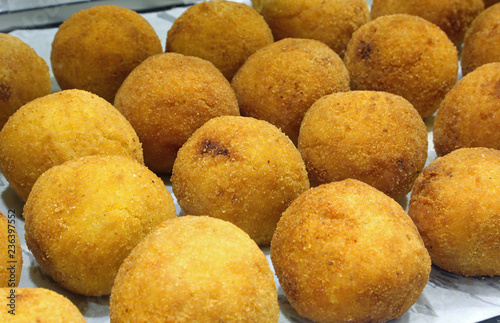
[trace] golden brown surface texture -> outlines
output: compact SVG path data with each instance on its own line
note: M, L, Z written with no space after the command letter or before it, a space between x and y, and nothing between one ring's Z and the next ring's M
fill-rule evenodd
M173 191L184 214L197 215L208 215L231 222L243 230L260 245L269 245L280 215L296 197L309 188L309 183L305 167L299 152L290 140L279 129L267 122L248 117L226 116L212 119L195 132L181 149L175 162L171 180Z
M73 158L96 154L129 156L142 164L143 158L141 143L130 123L109 103L96 95L80 90L68 90L47 95L32 101L20 108L9 120L0 133L0 169L12 188L23 201L27 199L30 191L37 178L46 170Z
M359 181L349 180L327 184L311 189L296 199L284 213L278 225L271 244L271 259L280 283L289 301L301 316L317 322L384 322L399 317L416 302L428 282L431 266L429 255L414 224L398 203L372 187Z
M456 82L458 70L458 56L456 48L443 31L433 24L422 18L405 14L397 14L388 16L382 16L364 25L356 31L348 45L344 61L350 73L351 90L368 90L385 91L399 95L411 102L423 119L435 112L445 95Z
M465 75L483 64L494 62L500 62L500 34L498 26L498 22L500 19L500 4L495 4L482 12L477 16L466 33L462 50L461 63L463 75Z
M354 31L370 20L370 15L369 8L365 0L295 0L252 0L253 6L264 18L269 25L273 33L275 40L279 40L290 37L297 38L315 39L324 43L334 50L343 59L346 47Z
M484 147L500 149L500 62L484 64L465 76L450 90L441 104L434 121L433 134L434 147L438 156L442 156L456 149L466 147Z
M141 239L162 221L176 217L176 213L173 199L162 180L144 166L125 156L88 156L69 161L59 166L55 166L40 176L34 186L24 207L26 244L35 257L42 270L63 287L73 292L88 296L109 295L115 277L122 262Z
M435 24L443 30L457 47L461 45L466 31L474 19L484 8L484 4L482 0L384 0L374 0L371 9L371 14L372 20L382 15L401 14L407 14L419 16Z
M416 181L411 197L408 212L416 224L427 248L434 264L445 270L456 274L468 276L491 276L500 275L500 205L497 200L500 193L500 151L486 148L461 148L437 159L426 168Z
M172 172L172 167L178 150L191 135L198 128L211 118L224 115L239 115L239 108L235 94L228 81L210 62L199 58L175 53L164 53L149 58L134 70L124 82L116 96L115 106L130 122L138 135L143 147L145 165L155 172L168 174Z
M82 315L77 307L66 297L51 290L44 288L17 288L12 294L10 288L0 288L0 296L4 301L0 307L0 322L21 323L86 323L85 319ZM13 309L7 305L11 305L10 298L13 294L15 296L14 306L15 305L14 315L8 312Z
M9 210L7 216L0 212L0 250L2 251L0 255L0 288L5 287L18 287L21 276L21 272L23 264L22 252L20 240L15 228L16 215L13 210Z
M52 44L51 61L53 72L61 89L70 89L75 88L89 91L102 97L112 103L116 92L127 75L141 62L148 57L162 52L162 46L157 34L149 22L136 12L126 8L113 5L101 5L78 11L60 25Z
M34 99L51 93L51 83L48 65L34 50L21 40L11 35L0 33L0 130L12 114L23 105Z
M369 184L397 200L401 199L409 192L414 181L426 163L428 142L426 127L418 113L408 101L399 96L384 92L366 91L352 91L327 95L315 102L305 115L300 131L298 148L305 162L311 184L313 186L349 178L354 178Z
M201 2L190 7L179 17L175 20L173 25L168 31L166 43L166 51L179 53L202 58L212 62L223 74L230 81L238 69L253 52L273 42L273 36L269 27L262 17L251 7L245 4L229 1L214 0Z
M314 102L325 94L349 90L349 74L343 62L337 54L327 46L321 42L309 39L296 39L288 38L276 42L257 51L247 60L234 77L231 83L236 93L242 116L243 115L265 120L280 128L296 145L299 133L300 124L305 113Z
M110 303L111 322L238 322L278 322L279 313L276 289L272 272L263 253L249 236L229 222L205 216L183 216L161 224L136 247L122 265L113 286Z

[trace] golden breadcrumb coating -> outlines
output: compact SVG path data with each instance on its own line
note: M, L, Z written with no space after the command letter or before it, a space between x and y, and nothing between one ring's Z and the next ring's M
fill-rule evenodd
M60 25L52 43L51 62L54 75L62 90L75 88L89 91L98 95L112 103L116 92L129 73L146 58L163 51L158 35L148 21L135 11L114 5L98 5L90 8L81 10L72 15Z
M220 72L208 61L195 57L174 53L167 53L152 56L135 69L124 82L116 96L114 105L131 123L138 135L143 146L145 165L156 173L170 174L178 150L196 129L212 118L224 115L240 115L239 108L235 94L229 83Z
M498 31L498 22L500 18L500 4L496 4L486 9L476 17L467 31L465 37L461 55L461 65L463 75L466 75L478 67L487 63L496 62L500 62L500 34Z
M343 59L346 47L354 31L364 24L370 21L370 14L368 5L365 0L330 0L326 1L320 0L252 0L253 7L263 16L271 29L275 40L280 40L286 38L299 38L314 39L323 42L336 52Z
M305 115L301 128L298 147L305 162L311 184L313 186L349 178L354 178L371 185L398 201L409 192L414 181L424 166L427 158L428 144L426 127L422 119L412 105L402 97L385 92L363 91L352 91L343 93L336 93L326 96L315 102Z
M137 246L121 266L112 290L110 302L111 322L254 322L278 322L279 312L276 287L269 264L263 253L247 234L229 222L206 216L184 216L162 223L142 241Z
M296 144L302 119L305 113L316 100L327 94L349 90L349 74L343 62L337 54L327 46L319 41L308 39L295 39L289 38L278 41L255 52L243 65L234 77L231 83L236 93L242 116L243 115L265 120L280 128Z
M458 56L456 47L439 27L422 18L405 14L397 14L386 16L382 16L364 25L356 31L348 45L344 61L350 73L351 90L367 90L384 91L399 95L411 102L423 119L434 113L445 95L456 82L458 71Z
M271 244L271 259L281 286L291 304L301 316L317 322L385 322L399 317L417 301L428 281L431 268L430 257L414 224L398 203L372 187L357 180L347 180L326 184L310 189L297 198L284 213L278 225Z
M76 306L66 297L54 291L42 287L38 288L16 288L13 293L11 288L0 288L0 297L4 300L0 308L0 321L14 323L26 323L30 322L45 323L86 323L85 319ZM14 307L10 307L9 304L14 304ZM8 313L13 310L14 308L14 312Z
M88 156L71 160L61 165L55 166L40 176L36 182L24 208L26 243L43 271L54 279L58 284L72 292L88 296L109 295L116 274L122 262L136 245L143 238L158 224L168 219L177 217L173 199L162 180L144 166L128 157L122 156L102 156Z
M48 65L34 50L21 40L11 35L0 33L0 130L4 125L10 116L22 106L32 100L51 93L51 83Z
M476 16L484 10L484 4L482 0L383 0L374 0L371 9L371 14L372 20L382 15L401 14L408 14L421 17L433 23L443 30L454 44L458 47L462 44L465 33L468 28Z
M9 120L0 132L0 169L12 188L22 200L26 201L33 185L38 177L51 167L77 157L100 154L107 155L124 155L143 163L143 154L141 144L137 135L128 121L108 102L98 96L82 90L67 90L48 95L34 100L21 107Z
M415 183L411 197L408 212L416 224L426 246L429 251L433 264L445 270L456 274L468 276L491 276L500 275L500 206L498 201L500 182L500 150L485 148L461 148L437 159L425 168Z
M298 151L289 138L276 127L265 121L248 117L222 116L211 120L197 130L181 149L175 162L171 179L173 191L184 214L197 215L208 215L231 222L243 230L260 245L269 245L280 215L296 197L309 188L309 183L304 163Z
M212 0L198 3L190 7L176 19L167 34L166 47L166 52L175 52L208 60L216 66L229 81L249 56L257 50L273 42L273 36L269 27L262 17L251 7L245 4L231 1Z
M500 62L482 65L462 78L448 93L442 102L435 118L433 132L434 147L438 156L442 156L458 148L471 147L484 147L500 149Z

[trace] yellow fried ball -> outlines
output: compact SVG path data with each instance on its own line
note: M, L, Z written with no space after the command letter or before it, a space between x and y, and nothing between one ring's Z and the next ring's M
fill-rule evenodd
M298 148L305 162L312 186L350 178L354 178L371 185L398 201L409 192L414 181L425 165L428 149L427 128L418 113L410 103L402 97L384 92L362 91L329 94L316 101L306 114L302 123L299 138Z
M371 14L372 20L382 15L401 14L408 14L421 17L433 23L443 30L457 47L461 45L466 31L476 16L484 10L484 4L482 0L384 0L374 0L371 9Z
M500 4L495 4L486 9L476 17L467 31L465 37L461 55L461 65L463 75L466 75L478 67L484 64L494 62L500 62L500 33L498 29L498 22L500 18Z
M434 147L438 156L442 156L454 150L466 147L484 147L500 149L500 102L499 98L500 92L500 62L482 65L462 78L448 93L437 111L433 129L433 135Z
M122 156L101 156L82 157L51 168L39 177L34 186L24 207L26 244L35 257L43 272L51 276L58 284L72 292L88 296L109 295L115 277L122 262L136 245L143 238L158 224L168 219L177 217L173 199L162 180L144 166L128 157Z
M0 307L0 322L21 323L35 322L40 323L86 323L85 319L79 310L67 297L46 288L18 288L14 289L8 288L0 288L0 296L3 301Z
M336 52L343 59L346 47L354 31L370 20L370 14L368 5L365 0L296 0L292 1L288 0L252 0L253 7L262 15L272 30L275 40L280 40L286 38L299 38L314 39L323 42Z
M51 83L49 69L46 62L30 47L18 38L8 34L0 33L0 130L4 125L10 116L22 106L32 100L51 93Z
M468 276L491 276L500 275L500 206L498 201L500 182L500 150L488 148L462 148L453 151L446 155L438 158L423 170L422 174L416 180L409 203L408 212L417 226L434 264L442 269L456 274Z
M162 46L157 34L149 22L136 12L123 7L112 5L98 5L90 8L81 10L71 16L60 25L52 43L51 62L53 73L61 89L81 89L97 94L112 103L116 92L127 75L141 62L148 57L162 52Z
M231 222L243 230L260 245L269 245L280 215L294 199L309 187L305 166L298 151L290 139L276 127L265 121L248 117L224 116L210 120L198 129L180 150L175 162L171 179L173 191L184 214L197 215L208 215Z
M456 82L458 71L458 56L456 47L441 29L425 19L415 16L404 14L396 14L387 16L382 16L364 25L356 31L348 45L344 61L350 73L351 90L367 90L384 91L402 96L410 102L423 118L433 114L446 94Z
M234 77L231 83L238 99L241 114L270 122L282 130L295 144L297 141L301 122L305 113L314 102L321 97L331 93L349 90L349 74L343 62L337 54L327 46L319 41L308 39L296 39L288 38L276 42L257 51L243 64Z
M276 287L269 264L263 253L247 234L229 222L206 216L184 216L162 223L142 241L136 247L122 265L113 286L110 302L110 312L111 322L215 322L278 322L279 312Z
M195 57L174 53L165 53L151 57L138 66L126 79L116 95L115 106L129 121L137 133L143 148L145 165L155 172L168 174L172 172L173 164L179 149L195 130L212 118L224 115L240 115L237 99L230 84L219 71L208 61Z
M77 157L100 154L109 155L124 155L133 158L139 162L143 163L143 154L141 144L134 130L128 121L110 103L94 94L81 90L67 90L48 95L34 100L21 107L9 120L0 132L0 169L12 188L23 201L27 199L32 186L40 175L51 167Z
M166 47L166 52L175 52L208 60L214 64L229 81L238 69L253 52L273 42L273 37L268 25L260 15L251 7L243 3L219 0L203 1L190 7L176 19L167 34Z
M429 255L413 222L397 202L365 183L351 179L327 184L310 189L297 198L284 213L278 225L271 244L271 258L276 274L289 302L299 315L316 322L383 322L400 317L417 301L428 281L431 268Z

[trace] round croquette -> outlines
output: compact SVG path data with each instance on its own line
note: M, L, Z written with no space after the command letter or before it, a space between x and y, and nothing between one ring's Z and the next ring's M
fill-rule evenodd
M383 0L374 0L371 9L371 15L372 19L385 15L398 14L408 14L421 17L433 23L443 30L454 44L458 47L462 44L465 33L468 28L476 16L484 10L484 4L482 0Z
M402 96L410 102L423 118L433 114L438 108L445 95L457 81L458 67L458 58L457 49L444 32L437 26L420 17L403 14L397 14L386 16L382 16L364 25L356 31L348 45L344 61L350 73L351 90L367 90L384 91Z
M371 185L397 200L401 199L409 192L414 181L424 166L427 158L428 144L426 126L418 113L410 103L402 97L384 92L362 91L329 94L316 101L306 114L302 123L299 138L298 148L305 162L311 184L313 186L350 178L357 179Z
M465 75L482 65L493 62L500 62L500 34L498 26L498 22L500 19L500 4L496 4L486 9L476 17L467 31L465 37L461 55L461 64L463 76Z
M288 0L252 0L253 7L263 16L271 29L275 40L280 40L286 38L297 38L314 39L323 42L343 58L346 47L354 31L370 20L370 14L368 5L365 0L296 0L292 1Z
M269 27L262 17L251 7L245 4L231 1L212 0L198 3L188 8L181 16L176 19L167 34L166 47L166 52L175 52L208 60L214 64L229 81L238 69L252 53L261 48L272 43L273 39L272 33Z
M72 292L87 296L109 295L115 277L122 262L136 245L143 238L158 224L166 220L177 217L173 199L162 180L143 165L128 157L122 156L106 156L102 155L78 158L53 167L41 175L35 184L24 207L26 243L44 273L48 274L61 286Z
M128 121L110 103L94 94L81 90L67 90L48 95L31 101L15 112L0 132L0 169L12 188L23 201L27 199L32 186L40 175L51 167L77 157L100 154L107 155L123 155L128 156L142 163L143 157L142 148L136 133Z
M162 223L142 241L137 246L123 263L117 276L111 293L110 306L111 322L157 322L161 321L190 322L278 322L279 312L276 287L269 264L264 254L247 234L229 222L206 216L184 216Z
M137 133L143 148L145 165L157 173L168 174L172 172L172 167L178 150L191 135L198 128L211 118L224 115L239 115L239 107L234 91L229 83L215 66L207 61L199 58L175 53L165 53L151 57L138 66L126 79L116 95L115 106L129 121Z
M211 120L198 129L180 150L175 162L171 179L173 191L184 214L197 215L208 215L231 222L247 233L259 245L269 245L280 215L296 197L309 188L309 183L304 163L297 149L288 137L273 125L265 121L248 117L222 116Z
M10 116L22 106L32 100L51 93L51 83L49 69L46 62L29 46L21 40L11 35L0 33L0 130L4 125Z
M465 76L449 91L436 114L433 130L434 149L439 157L459 148L470 147L484 147L500 149L500 62L484 64Z
M351 179L327 184L310 189L297 198L284 213L279 222L271 243L271 258L276 274L289 302L301 316L317 322L385 322L399 317L417 301L428 281L431 268L431 261L417 229L409 217L397 202L365 183Z
M0 308L0 321L4 322L17 323L37 322L38 323L86 323L85 319L76 306L66 297L54 291L41 287L39 288L0 288L0 297L4 300Z
M141 62L148 57L163 51L158 35L148 21L136 12L132 10L114 5L98 5L90 8L81 10L72 15L60 25L52 43L51 62L53 73L61 89L82 89L96 94L112 103L116 92L127 75Z
M500 182L500 150L488 148L461 148L437 159L424 169L422 173L415 182L408 209L408 213L415 223L430 254L433 264L444 270L460 275L471 276L491 276L500 275L500 205L498 201Z
M238 99L241 114L270 122L282 130L296 145L299 133L300 124L305 113L314 102L321 97L331 93L349 90L349 74L343 62L337 54L327 46L319 41L308 39L295 39L289 38L278 41L255 52L243 65L234 77L231 83Z
M13 288L18 286L21 276L21 272L23 264L22 252L20 240L15 227L15 223L17 219L17 216L14 209L8 211L7 216L0 212L0 250L2 251L0 254L0 288L7 287Z

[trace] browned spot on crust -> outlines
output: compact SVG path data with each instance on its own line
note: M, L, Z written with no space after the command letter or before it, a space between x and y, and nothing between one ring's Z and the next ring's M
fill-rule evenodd
M9 99L11 95L11 89L10 87L3 84L0 84L0 100L5 101L9 100Z
M371 54L371 50L372 50L369 42L360 41L358 52L361 59L366 59L370 58Z
M225 156L229 155L229 152L227 148L220 142L212 139L207 138L203 140L202 139L201 144L200 152L203 156L204 154L221 155L225 155Z

